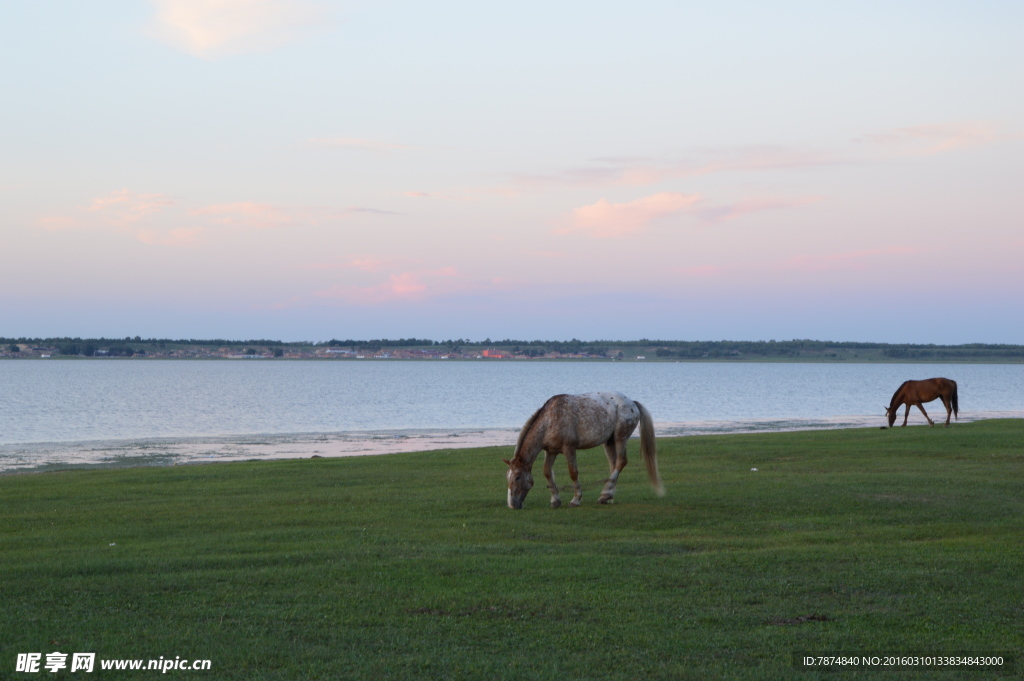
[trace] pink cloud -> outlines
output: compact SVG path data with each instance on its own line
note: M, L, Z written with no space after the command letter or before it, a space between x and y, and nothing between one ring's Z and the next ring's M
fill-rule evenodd
M350 303L363 304L373 304L390 302L413 301L450 293L459 288L459 273L455 267L445 267L440 269L408 271L390 274L385 282L374 286L362 286L340 285L315 292L314 296L319 298L340 299Z
M983 122L969 122L971 123L928 124L899 128L884 132L866 135L864 139L877 145L908 155L931 155L962 148L987 144L1017 137L997 130L993 125Z
M495 192L540 191L565 187L648 186L671 180L727 172L764 171L799 168L812 168L850 163L849 159L835 152L768 145L753 145L744 147L696 150L686 157L676 158L634 157L614 157L594 159L592 166L572 168L545 175L513 175L511 187L499 188Z
M560 233L575 232L582 232L596 238L620 237L639 231L655 220L678 213L691 207L701 199L698 195L686 195L675 192L662 192L625 203L613 204L602 198L596 203L574 209L570 227L560 230Z
M125 188L93 199L85 206L78 209L76 215L63 215L45 216L36 220L37 225L48 230L59 230L76 228L109 231L127 235L143 243L154 245L170 245L175 246L192 245L198 241L202 228L161 229L150 224L155 216L173 207L176 203L166 195L153 193L143 194L133 192Z
M209 216L211 222L222 225L240 227L263 229L278 228L295 224L297 220L282 208L269 204L246 202L238 202L227 204L213 205L189 211L189 215L200 216Z
M136 222L148 216L170 208L174 203L168 196L160 194L140 194L132 192L125 188L114 191L107 195L93 199L86 211L96 214L107 222L123 225Z
M878 162L878 158L864 153L865 148L820 148L762 144L730 147L696 148L682 154L660 157L601 157L590 160L588 164L542 173L511 173L506 183L480 192L514 197L524 192L556 190L566 188L592 188L612 186L650 186L673 180L725 173L761 173L789 170L825 168ZM905 127L868 135L860 139L889 150L908 155L932 154L1006 140L1021 139L1022 135L998 130L994 125L983 122L946 124L927 124Z
M271 229L314 224L350 218L356 215L387 215L396 213L367 207L351 206L342 209L320 208L285 208L267 203L241 202L210 205L185 211L167 195L154 193L137 193L125 188L94 198L87 204L66 215L44 215L35 220L36 226L50 231L76 228L111 231L132 237L143 243L154 245L195 245L210 227L219 227L234 230L259 229Z
M741 217L753 213L765 211L799 207L820 201L821 197L806 197L802 198L757 198L745 199L732 203L719 206L705 208L695 212L699 217L709 223L716 224Z
M423 282L420 274L411 272L395 275L391 275L387 284L383 285L382 290L397 297L418 297L426 290L426 286Z

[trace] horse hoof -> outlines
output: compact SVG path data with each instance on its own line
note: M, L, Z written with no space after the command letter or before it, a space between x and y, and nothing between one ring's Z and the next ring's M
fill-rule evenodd
M550 505L552 509L555 509L560 508L562 502L561 501L556 499L557 500L552 500Z
M602 495L598 500L600 504L609 504L614 502L613 496L609 495Z
M570 507L578 507L581 505L581 501L575 499L570 502Z

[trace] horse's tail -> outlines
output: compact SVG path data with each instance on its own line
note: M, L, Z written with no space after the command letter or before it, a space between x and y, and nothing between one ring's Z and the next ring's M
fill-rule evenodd
M640 441L642 457L651 484L658 496L665 496L665 489L658 470L657 453L652 416L642 404L633 400L640 413Z
M956 382L951 380L952 386L953 388L951 398L952 407L957 420L958 420L958 391Z

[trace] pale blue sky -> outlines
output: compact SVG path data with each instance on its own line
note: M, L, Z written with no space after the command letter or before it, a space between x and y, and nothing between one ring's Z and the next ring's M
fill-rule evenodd
M320 340L335 337L784 339L1024 343L1024 224L1024 45L1024 8L1018 3L582 3L517 3L285 2L281 0L140 0L85 3L6 3L0 7L0 85L5 93L0 136L0 335L247 337Z

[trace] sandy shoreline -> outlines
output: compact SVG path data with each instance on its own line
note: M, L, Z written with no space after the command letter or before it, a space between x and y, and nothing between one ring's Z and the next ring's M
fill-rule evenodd
M509 429L482 429L478 430L398 431L232 435L226 436L157 438L51 443L31 443L0 445L0 473L87 467L120 467L150 465L175 465L229 461L377 455L392 453L509 445L515 444L518 431Z
M408 452L460 449L499 446L515 446L519 428L399 430L393 431L237 435L200 437L146 438L49 443L20 443L0 445L0 474L101 467L161 466L251 460L361 456ZM680 423L657 423L655 427L657 437L671 437L712 434L776 432L883 426L884 416L843 416L818 419L789 419L734 421L696 421ZM961 422L995 418L1024 418L1024 412L984 412L960 415ZM924 421L920 414L911 413L910 425L922 425Z

